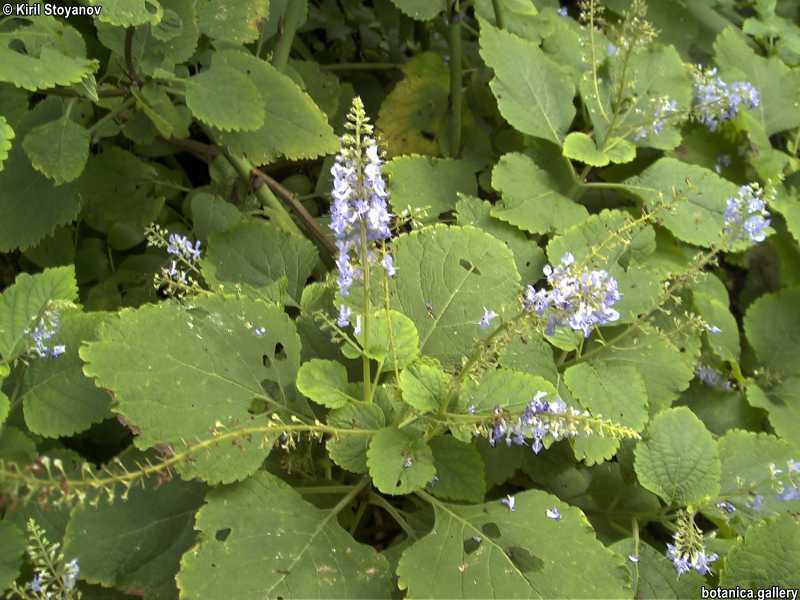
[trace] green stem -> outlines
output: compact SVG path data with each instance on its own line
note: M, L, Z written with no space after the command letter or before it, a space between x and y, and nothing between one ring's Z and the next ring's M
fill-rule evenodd
M501 0L492 0L496 24L498 28L503 29L505 26L505 22Z
M450 109L451 113L450 126L450 156L456 158L460 155L462 134L462 114L463 94L462 90L463 82L462 61L461 16L458 11L458 1L451 8L448 31L449 62L450 68Z
M265 207L269 207L271 220L280 228L287 232L297 236L304 237L298 226L292 219L290 215L272 192L267 184L256 187L255 192L259 199ZM243 180L250 181L255 169L254 165L245 158L237 156L226 149L223 150L224 155Z
M363 328L362 360L363 370L363 398L365 403L372 403L370 364L370 360L366 353L368 346L369 335L370 307L370 282L369 251L365 224L362 220L361 225L361 255L364 280L364 290L363 299L364 303L362 328Z
M639 526L636 518L632 516L632 524L634 544L634 554L637 558L639 555L640 542L639 533ZM633 566L633 579L632 584L633 596L634 598L638 597L639 574L638 563L634 561Z
M405 519L399 512L397 508L395 507L384 498L378 494L370 492L368 500L371 504L378 506L386 511L397 523L403 530L410 539L414 540L418 539L416 533L409 525Z
M88 130L90 137L104 124L109 120L113 119L128 108L135 102L135 98L131 97L122 102L116 107L112 109L105 115L96 121Z
M280 71L284 71L287 64L294 38L303 18L305 3L298 1L293 1L288 3L282 24L283 28L281 36L275 49L272 62L274 67Z

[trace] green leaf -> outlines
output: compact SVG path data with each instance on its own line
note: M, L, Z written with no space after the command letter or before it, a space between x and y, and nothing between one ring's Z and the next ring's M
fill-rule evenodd
M7 395L0 389L0 430L2 430L2 426L5 422L9 414L10 410L10 401ZM0 385L1 387L4 380L0 379Z
M408 208L417 209L428 208L427 221L435 221L437 216L454 209L458 193L477 194L476 178L473 169L467 161L412 155L398 157L385 164L384 172L388 175L391 207L396 214Z
M608 154L598 149L593 139L587 134L580 132L571 132L565 139L563 145L563 155L568 158L579 161L591 166L600 167L607 165L610 161Z
M637 476L642 486L657 494L669 504L675 506L701 503L717 496L720 489L720 460L717 447L711 435L699 419L686 406L662 411L651 422L644 440L637 444L635 452L635 468Z
M794 460L798 452L790 443L773 435L740 430L731 430L718 440L719 451L721 462L721 483L720 496L728 499L738 506L747 506L751 501L754 494L762 495L762 504L759 512L764 515L792 510L792 503L777 499L770 477L770 463L782 469L789 460Z
M23 141L23 147L34 168L46 176L54 180L57 185L74 180L83 172L89 153L90 136L89 131L65 115L59 119L39 126L30 131Z
M57 336L51 342L66 345L66 352L56 360L34 360L26 371L20 397L23 403L25 421L32 432L47 437L66 437L85 430L111 416L110 408L111 398L108 393L97 388L92 380L84 376L78 351L82 342L96 339L97 330L109 317L101 313L83 313L71 311L63 315Z
M723 303L716 299L693 290L693 304L696 311L708 324L720 328L720 333L706 332L705 337L712 351L723 360L738 361L740 354L740 342L738 325L735 318L730 312L727 302Z
M47 269L41 273L33 275L22 273L18 275L13 285L5 289L0 297L0 356L9 363L24 353L31 344L27 332L51 302L74 302L78 297L74 266Z
M314 359L302 364L297 374L296 387L301 393L313 401L329 408L340 408L351 402L358 401L348 393L348 381L346 368L342 364L330 360Z
M646 207L651 210L665 204L674 203L674 208L659 212L660 220L677 238L691 244L708 247L722 240L723 214L728 198L736 194L737 188L733 183L704 168L682 162L673 158L666 157L658 160L639 175L630 178L624 181L629 190L643 199Z
M94 229L108 233L115 224L125 224L143 232L146 226L154 221L164 205L164 197L156 194L154 181L158 176L158 171L153 164L144 162L131 153L116 146L111 146L102 152L90 157L85 171L78 183L83 203L83 216Z
M635 366L644 379L647 389L651 415L668 406L688 387L694 375L695 356L689 353L682 352L666 337L649 327L640 327L639 330L610 346L603 347L590 345L589 349L597 349L596 359L601 359L610 363ZM651 365L659 365L659 369L654 369ZM614 337L613 333L609 332L609 336Z
M100 5L102 8L97 17L100 21L119 27L128 27L148 24L155 25L159 23L163 15L163 9L157 0L102 0L88 0L91 5Z
M511 253L503 243L482 231L469 227L449 227L437 225L396 237L391 248L398 274L390 284L392 306L411 318L419 332L421 353L439 359L446 366L454 363L472 347L474 338L490 332L477 327L485 306L502 315L505 310L517 312L519 276Z
M546 341L542 335L536 332L532 332L515 337L501 349L499 359L501 366L511 369L541 376L555 385L560 377L553 355L553 347Z
M210 491L206 503L197 514L196 527L201 533L201 543L183 558L177 581L182 597L215 598L227 597L245 600L260 598L384 598L391 586L388 561L371 547L357 542L337 523L337 511L319 509L307 502L287 484L264 471L239 484ZM245 560L251 567L242 569Z
M541 377L508 369L499 369L488 372L478 383L468 383L464 388L458 400L458 406L466 412L468 408L477 413L491 413L497 406L513 411L521 412L527 405L537 392L544 392L549 396L555 394L555 389L553 385Z
M206 242L212 234L224 232L241 222L243 216L240 210L220 197L206 192L200 192L191 197L191 211L194 232L198 238Z
M787 375L794 374L800 375L800 315L797 310L800 300L800 288L790 288L771 294L764 294L748 307L744 320L744 328L748 341L754 350L759 360L766 366Z
M71 222L80 212L80 199L75 186L71 183L58 186L35 170L26 156L21 145L17 144L12 149L0 175L0 252L7 252L18 248L26 249L35 245L59 226ZM57 118L62 114L62 102L59 98L51 97L36 105L15 127L17 136L23 140L29 131L39 125ZM4 59L0 58L0 72L5 65Z
M677 600L689 598L699 598L701 595L700 586L706 583L705 578L698 573L690 571L677 578L674 564L666 556L644 541L640 541L637 549L632 538L627 538L613 543L610 548L626 560L626 566L633 580L635 570L638 576L638 587L633 598L657 598L662 600L671 599ZM640 558L636 563L629 562L628 557L635 554Z
M147 304L136 310L126 309L101 327L98 341L84 345L79 353L85 363L84 372L95 379L98 385L113 392L116 400L114 410L140 431L134 441L138 448L145 449L161 444L178 444L208 439L213 430L232 432L242 427L259 427L271 422L268 415L253 416L249 410L253 402L267 404L272 411L285 415L292 396L295 377L299 366L300 342L293 323L279 307L243 297L234 298L208 296L198 298L185 308L175 303ZM253 473L269 452L276 435L243 437L238 444L219 444L196 456L192 463L181 467L184 472L213 483L235 481Z
M399 587L415 598L540 598L573 597L618 598L627 596L627 578L620 559L601 544L581 511L562 502L557 497L538 490L531 490L515 495L516 509L512 513L498 499L485 504L465 506L433 502L436 522L432 532L404 551L398 569ZM556 507L563 517L558 521L547 518L546 511ZM580 565L581 577L574 577L576 565Z
M199 73L186 81L186 104L197 118L207 124L224 131L255 131L265 123L264 101L258 89L252 80L234 68L215 62L212 67ZM235 90L236 94L231 94L230 90Z
M442 499L477 503L483 501L486 490L486 485L484 473L484 464L480 454L474 445L460 441L450 436L438 436L429 441L437 474L437 478L426 486L429 492Z
M472 196L460 195L456 207L458 224L463 226L471 225L482 230L505 243L513 253L517 269L520 274L522 281L535 281L541 277L542 269L545 263L544 251L538 245L533 243L525 232L490 215L495 206L488 202Z
M800 427L800 375L784 376L780 381L768 387L762 388L754 382L748 381L746 389L747 401L751 406L767 411L770 424L778 435L787 439L795 439L797 428Z
M407 494L425 487L437 473L432 450L420 433L407 429L400 429L393 427L388 427L379 431L372 437L367 454L367 465L374 484L381 492L392 495Z
M367 453L371 437L367 435L350 435L333 436L328 439L326 445L330 458L339 466L355 473L364 473L368 472L367 459ZM365 404L360 402L349 404L340 409L331 411L328 415L327 421L329 425L349 429L359 429L376 430L382 428L387 424L383 410L377 404Z
M486 64L494 70L495 76L490 85L497 100L500 113L516 129L522 133L561 144L575 116L573 100L575 89L568 73L541 51L537 45L481 21L480 34L480 52Z
M175 597L177 593L175 578L182 555L193 545L196 535L193 529L194 515L203 502L204 486L197 483L188 483L175 480L154 488L132 489L126 500L118 498L112 503L101 503L98 507L80 506L73 512L66 531L64 542L64 555L79 557L82 580L152 597Z
M413 407L421 413L433 412L439 409L443 398L447 395L450 378L442 369L438 362L430 359L422 359L412 364L401 372L399 379L399 386L402 393L403 401Z
M406 15L416 20L423 21L428 21L434 18L446 8L444 0L392 0L392 3Z
M43 31L34 26L28 26L0 34L0 82L10 83L18 87L31 91L80 83L85 77L95 72L99 64L97 60L73 56L67 53L61 48L50 45L63 33L58 28L54 31L47 28ZM27 53L24 53L17 47L20 43L26 47ZM48 41L42 42L43 38Z
M492 216L531 233L548 233L555 230L559 231L581 222L589 216L585 207L573 201L566 195L557 180L528 155L517 153L510 153L503 156L492 171L492 186L502 194L502 200L491 211Z
M762 522L752 525L725 558L725 563L720 575L720 585L727 587L740 587L753 590L762 589L770 589L774 586L791 589L800 587L800 525L791 515L782 515L775 520Z
M611 137L605 147L604 151L612 163L628 163L633 161L636 157L636 147L632 142L620 137Z
M319 259L318 250L308 239L287 233L264 221L245 221L224 231L210 236L207 254L202 264L204 276L213 286L225 283L244 284L253 288L257 294L283 277L287 278L289 296L298 302L306 282Z
M449 71L440 54L432 52L423 52L410 60L401 68L406 77L396 85L382 102L376 123L377 129L382 132L387 151L391 156L414 154L440 155L439 138L446 131L449 91Z
M564 382L583 408L587 410L593 415L633 429L638 432L643 430L648 420L647 395L644 379L635 367L611 364L601 361L592 361L575 365L564 371ZM593 438L578 437L574 443L576 457L590 465L612 457L619 448L619 440L604 438Z
M747 43L744 37L731 28L726 28L717 38L714 43L715 62L720 66L721 75L726 81L744 79L752 83L759 93L759 106L749 111L762 132L767 136L800 125L800 114L795 103L800 95L800 72L796 69L789 69L777 56L763 57L758 55Z
M15 137L14 131L5 118L0 114L0 172L2 172L4 163L9 156L9 152L12 146L12 141Z
M18 576L23 563L23 558L27 544L26 539L22 532L14 525L5 521L0 521L0 589L7 589L14 581Z
M235 69L238 73L254 83L259 93L258 105L247 109L266 115L260 126L251 131L218 132L220 140L234 152L245 155L255 164L266 164L281 156L291 160L307 159L337 152L338 141L324 114L307 93L303 92L297 84L266 62L242 51L222 51L215 54L213 64ZM224 106L227 111L231 109L226 100Z
M240 45L258 40L259 35L259 24L268 14L270 4L269 0L233 0L220 4L212 0L198 0L196 7L199 31L213 39Z
M377 361L385 361L385 366L388 370L401 369L414 361L418 357L420 342L418 333L413 321L403 314L394 310L378 310L373 314L369 324L369 336L364 351L367 356ZM367 329L362 327L362 331L355 337L360 344L364 345L364 333Z
M300 84L304 91L310 95L314 102L325 114L329 120L334 120L340 112L340 104L344 90L337 76L332 72L325 70L316 62L308 60L298 60L290 59L288 74L296 73L298 77L291 77Z

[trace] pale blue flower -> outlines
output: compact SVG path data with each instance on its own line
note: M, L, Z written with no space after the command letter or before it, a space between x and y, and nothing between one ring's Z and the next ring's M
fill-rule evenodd
M546 515L548 519L559 521L561 520L562 516L557 507L554 506L546 510Z
M482 316L479 322L479 326L484 329L489 328L492 320L498 316L495 312L485 307L484 307L483 311L484 311Z
M514 512L515 510L515 497L511 495L507 495L505 498L501 499L501 503L506 506L508 507L509 511Z
M770 223L770 215L766 208L767 204L764 195L764 191L757 183L741 186L735 196L729 197L723 215L723 232L731 242L743 239L746 235L752 243L764 241L766 234L765 229Z

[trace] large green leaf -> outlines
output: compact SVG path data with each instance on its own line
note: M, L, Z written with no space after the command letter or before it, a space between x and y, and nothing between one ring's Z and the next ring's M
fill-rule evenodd
M31 431L46 437L56 437L69 436L84 430L110 416L111 397L108 393L97 388L92 380L84 376L78 351L82 342L95 339L100 324L108 320L108 316L101 313L83 313L71 311L63 315L58 334L53 343L65 344L67 351L56 360L34 360L26 372L20 394L23 404L25 421Z
M367 435L335 435L328 438L326 445L330 458L338 465L350 471L357 473L366 473L368 469L367 462L367 453L371 437ZM328 415L327 421L329 425L345 429L359 429L377 430L383 428L386 424L384 412L377 404L367 404L360 402L349 404L340 409L332 410Z
M346 367L337 361L318 359L314 359L302 364L297 374L296 386L299 391L314 402L330 408L340 408L356 400L349 394L347 372Z
M186 81L186 104L197 118L207 124L224 131L255 131L265 123L265 112L263 98L251 78L224 63L215 62L210 68L199 73ZM235 90L235 95L229 92Z
M269 12L270 0L231 0L221 4L213 0L198 0L196 7L199 28L200 32L211 38L235 44L241 44L256 41L259 36L259 25Z
M450 378L436 361L423 359L414 363L402 371L399 377L399 385L403 401L412 406L421 413L432 412L439 409L442 399L447 395Z
M789 515L783 515L774 520L757 523L751 526L726 557L724 566L720 575L720 585L727 587L740 587L753 590L770 589L774 586L791 589L800 587L800 525L795 518Z
M521 153L509 153L502 157L493 170L492 175L492 186L502 194L502 200L491 211L492 216L531 233L548 233L555 230L561 230L581 222L589 216L586 208L567 197L559 182L529 156Z
M177 581L182 597L214 599L309 598L385 598L391 586L388 561L371 547L357 543L337 522L337 512L317 508L307 502L287 484L264 471L237 485L215 489L208 494L207 503L198 511L196 527L201 533L200 544L184 556Z
M446 2L443 0L392 0L392 3L404 13L416 20L425 21L431 20L441 12L446 9Z
M194 231L198 238L206 243L212 234L224 232L240 222L243 216L240 210L233 204L225 201L221 197L205 192L200 192L192 196L191 205L191 212L193 221Z
M46 269L43 273L32 275L23 272L18 275L13 285L4 290L0 298L0 354L6 362L10 362L25 352L32 343L28 337L28 331L50 303L59 301L70 302L77 300L78 293L73 266Z
M210 432L222 428L223 433L266 424L270 421L268 414L252 415L250 410L253 403L266 404L270 412L285 414L294 392L294 381L299 365L300 342L293 323L279 307L243 297L205 296L184 307L175 303L164 303L120 311L119 317L102 325L98 341L82 346L80 353L86 374L95 378L98 385L113 392L115 400L114 410L140 431L135 440L137 447L144 449L160 444L180 444L210 437ZM255 472L269 451L274 437L247 436L236 444L220 443L195 456L184 472L211 482L231 482Z
M475 197L461 195L456 205L458 225L471 225L484 231L504 242L512 252L522 281L535 281L541 277L543 267L545 263L544 251L530 239L525 232L495 217L490 213L496 208L490 203Z
M34 168L46 176L54 180L56 184L72 181L82 173L89 155L90 136L88 130L65 115L59 119L39 126L30 131L23 141L23 147Z
M449 227L438 225L397 237L391 247L398 273L390 285L393 306L412 319L419 333L421 352L451 364L467 353L476 337L491 329L482 330L477 326L485 306L500 314L517 310L519 277L511 252L502 242L479 230L469 227Z
M6 590L18 576L23 562L23 557L27 545L25 535L11 523L4 521L0 521L0 589Z
M89 4L98 5L102 8L97 18L101 21L119 27L127 27L148 24L157 24L163 16L163 10L158 0L111 0L107 2L98 0L89 0Z
M245 131L219 131L219 139L234 151L243 154L256 164L268 163L281 156L291 160L313 158L335 152L338 147L338 141L324 114L307 93L303 92L297 84L263 60L241 51L223 51L215 54L213 64L225 66L236 71L254 83L260 95L258 105L246 108L266 115L260 127ZM224 110L232 110L227 103Z
M367 463L374 485L383 493L396 495L409 493L425 487L436 475L432 450L420 433L409 429L399 429L395 427L388 427L379 431L372 437L367 454Z
M212 284L225 283L250 285L257 292L286 276L288 283L288 293L295 301L299 301L307 280L318 261L318 253L313 243L304 238L283 232L270 223L259 221L246 221L210 237L207 254L203 266L204 275Z
M746 389L747 402L752 406L767 411L770 424L778 435L787 439L794 439L800 423L800 375L783 376L780 381L767 387L765 383L763 388L752 381L748 381Z
M800 126L800 113L797 109L796 103L800 93L800 71L788 68L777 56L761 57L747 44L746 39L732 28L728 28L721 33L714 42L715 59L720 68L722 77L728 81L734 79L744 79L752 83L759 93L759 105L751 112L764 135L770 136L777 132Z
M12 146L12 141L15 137L15 132L4 116L0 115L0 172L2 171L5 162L9 155L9 152Z
M642 486L657 494L669 504L676 506L700 503L718 495L720 488L720 459L716 443L701 421L686 406L662 411L651 422L644 440L638 443L635 452L635 471Z
M763 364L771 369L777 370L786 375L800 374L800 314L797 309L800 304L800 288L790 288L771 294L766 294L760 297L748 307L744 320L744 328L748 341L755 351L757 356Z
M436 478L428 485L428 490L434 495L443 499L470 502L482 502L486 491L486 486L483 460L475 445L460 441L453 437L445 435L433 438L430 443L437 474Z
M495 76L490 85L498 103L501 114L514 128L523 133L561 144L575 115L573 100L575 88L568 74L534 44L482 21L480 35L480 47L481 55L488 66L494 69Z
M476 195L477 187L475 175L469 163L463 160L435 158L415 155L395 157L385 165L385 171L389 178L390 201L394 212L398 213L410 207L414 209L428 208L428 221L435 221L439 214L453 210L459 193Z
M12 149L0 175L0 251L7 252L17 248L26 249L34 245L54 231L56 227L72 221L79 213L80 199L74 184L70 183L58 186L34 169L24 152L21 144L16 144ZM55 97L51 97L41 102L15 125L16 133L22 140L33 128L58 118L62 113L62 101ZM5 65L4 59L0 59L0 72Z
M659 220L680 240L696 245L708 247L722 239L723 215L728 198L736 194L738 188L731 182L722 178L712 171L698 166L685 163L673 158L666 157L658 160L639 175L627 179L624 183L630 191L643 199L646 207L651 210L666 204L673 204L672 208L659 212Z
M564 372L564 382L583 408L589 411L593 415L630 428L638 432L643 430L648 418L646 385L643 378L635 367L606 363L602 361L591 361L572 366ZM619 449L619 440L606 438L581 438L575 440L576 456L589 464L610 458Z
M78 557L81 570L81 579L108 587L113 587L149 598L162 598L175 597L177 593L175 578L182 555L192 546L196 535L193 529L194 515L203 503L204 485L175 480L155 488L133 488L126 499L117 498L112 504L102 503L97 507L80 506L73 512L66 531L64 542L64 555Z
M399 586L415 598L616 598L628 596L627 579L621 560L599 543L583 512L538 489L516 494L513 513L497 499L486 504L463 506L434 501L436 522L432 532L404 551L398 568ZM561 514L561 520L549 519L545 513L555 507ZM575 568L580 568L581 577L575 577Z
M555 395L555 388L551 383L539 376L507 369L498 369L485 374L477 383L471 382L465 386L458 400L459 407L465 411L470 410L477 413L491 413L497 406L513 411L521 413L525 407L538 392L545 392L548 396Z

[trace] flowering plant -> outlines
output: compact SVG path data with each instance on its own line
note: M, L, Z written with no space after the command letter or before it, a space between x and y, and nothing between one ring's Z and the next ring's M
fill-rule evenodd
M0 592L15 598L529 598L697 598L702 588L800 587L800 446L799 200L800 70L796 3L781 0L707 3L525 0L226 1L136 0L58 19L22 4L0 29L0 265Z

